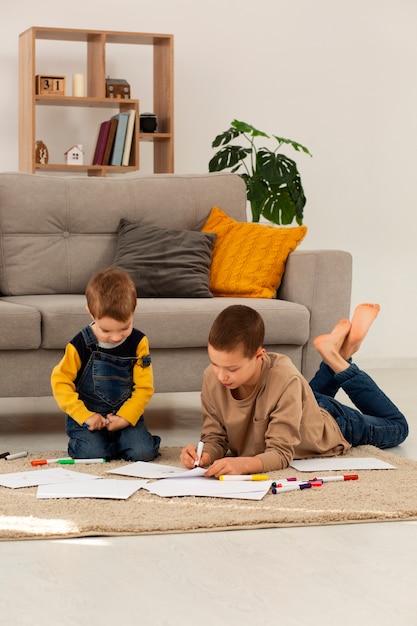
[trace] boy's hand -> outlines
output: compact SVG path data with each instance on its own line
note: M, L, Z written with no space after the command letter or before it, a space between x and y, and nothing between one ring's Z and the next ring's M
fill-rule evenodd
M129 426L129 422L125 419L115 414L108 414L106 418L105 417L106 422L106 426L107 430L111 431L115 431L123 429Z
M89 418L84 422L87 426L88 430L92 431L97 430L102 430L102 429L107 427L107 423L106 418L101 415L96 413Z
M194 469L194 464L198 457L197 452L197 448L194 444L189 444L182 449L180 457L181 464L188 469ZM211 461L209 454L203 451L201 457L199 466L202 467L209 465Z
M262 473L263 469L262 461L256 457L224 457L213 462L208 469L205 476L214 476L217 478L222 475L231 474L237 475L254 474Z
M129 422L123 418L117 415L113 414L108 414L105 418L100 414L95 414L84 422L87 426L88 430L92 431L97 430L101 430L105 428L110 431L115 431L120 430L129 426Z

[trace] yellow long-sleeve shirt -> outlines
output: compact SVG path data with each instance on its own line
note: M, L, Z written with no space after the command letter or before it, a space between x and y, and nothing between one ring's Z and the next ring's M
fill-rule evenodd
M53 370L51 377L52 392L57 403L61 410L72 417L75 421L81 425L95 413L88 409L79 397L76 386L77 381L85 366L91 353L86 348L81 332L66 346L64 356ZM147 337L137 329L133 329L132 333L124 342L114 349L102 349L105 353L125 357L137 357L137 361L133 368L133 381L132 394L124 403L117 412L119 416L127 420L131 425L135 425L143 413L154 392L152 365L142 367L142 358L149 356L149 345Z
M346 453L351 446L344 438L334 418L326 411L319 407L308 383L295 367L289 358L280 354L269 353L264 356L260 377L254 390L249 397L242 400L234 399L230 390L221 384L210 366L205 370L201 396L203 419L201 438L204 442L204 450L210 454L212 461L225 456L229 450L235 456L256 456L260 458L265 472L286 468L294 458L304 458L318 456L332 456Z

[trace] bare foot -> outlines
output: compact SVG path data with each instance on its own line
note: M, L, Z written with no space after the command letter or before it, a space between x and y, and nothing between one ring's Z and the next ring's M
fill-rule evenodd
M353 354L357 352L370 327L380 311L380 304L363 303L357 306L352 319L350 332L346 337L341 347L340 353L343 358L347 360L351 358Z
M351 323L348 319L342 318L336 325L330 333L321 335L317 337L312 341L315 348L321 356L323 361L329 365L333 369L345 369L348 365L343 357L341 357L340 352L351 330Z

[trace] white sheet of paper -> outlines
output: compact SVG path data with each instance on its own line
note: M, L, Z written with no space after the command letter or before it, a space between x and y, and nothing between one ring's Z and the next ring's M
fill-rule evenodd
M62 468L52 468L48 469L40 469L24 472L9 473L0 475L0 485L5 487L14 488L19 488L37 486L43 484L61 483L74 480L79 481L99 479L100 476L73 471Z
M203 496L229 498L258 500L262 499L271 487L272 481L220 481L213 478L196 477L185 480L182 478L171 478L168 480L160 480L154 483L149 483L145 487L149 492L162 497L183 496Z
M396 469L396 467L380 459L369 457L364 458L346 457L318 457L320 458L310 459L294 460L289 464L296 469L303 472L312 472L332 470L342 470L346 471L355 470L392 469Z
M207 471L203 468L197 468L190 470L184 470L184 468L148 462L137 461L121 467L110 470L107 470L107 473L143 478L154 479L178 477L190 477L201 476Z
M37 493L37 498L95 498L120 499L126 499L147 483L147 480L131 480L109 479L103 479L95 481L70 481L66 483L58 483L43 485L39 485Z

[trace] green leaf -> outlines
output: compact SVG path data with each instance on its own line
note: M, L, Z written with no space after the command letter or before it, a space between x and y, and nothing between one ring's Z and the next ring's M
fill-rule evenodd
M260 149L256 164L256 172L251 182L251 191L248 196L252 209L252 213L257 216L261 215L271 222L278 224L290 224L295 218L298 223L302 223L303 213L303 208L306 202L296 164L293 160L281 154L275 154L268 150Z
M251 125L237 120L233 120L231 124L235 128L241 133L249 134L253 137L261 136L266 138L270 137L266 133L255 128Z
M225 169L233 167L245 159L247 155L251 153L251 149L238 146L226 146L215 154L209 163L209 171L212 172L221 171Z
M232 140L240 135L240 134L241 133L234 128L232 127L228 129L228 130L217 136L216 137L212 143L213 148L228 144Z
M282 154L276 154L270 150L260 149L257 156L256 167L257 174L263 177L270 185L275 184L286 184L294 178L298 174L296 163L291 159Z
M292 140L281 137L279 137L275 135L272 136L278 141L279 145L283 144L284 143L290 145L297 151L302 151L307 154L311 156L313 155L310 152L306 147L299 143Z

